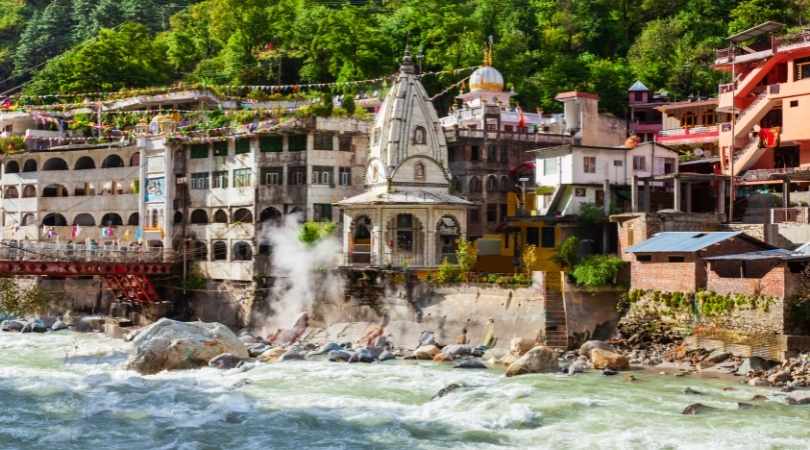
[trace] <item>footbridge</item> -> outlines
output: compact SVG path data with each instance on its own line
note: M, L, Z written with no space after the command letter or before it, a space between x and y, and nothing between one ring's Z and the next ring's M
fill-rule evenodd
M151 279L160 276L168 276L174 271L177 256L174 252L158 248L145 249L141 247L123 246L106 246L33 242L0 241L0 277L25 276L37 276L53 278L63 278L95 276L102 278L107 286L117 298L138 303L150 303L158 301L158 295Z

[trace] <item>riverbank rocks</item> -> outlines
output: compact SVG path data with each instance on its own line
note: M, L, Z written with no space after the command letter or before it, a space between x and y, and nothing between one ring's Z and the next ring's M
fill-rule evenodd
M774 364L762 358L758 357L751 357L744 359L738 368L737 373L739 375L747 375L753 371L765 371L771 368Z
M45 333L48 329L45 324L42 320L37 319L26 323L24 327L19 331L22 333Z
M208 366L220 369L232 369L236 367L244 360L230 353L223 353L213 358L208 362Z
M435 345L424 345L417 348L411 355L411 359L424 360L432 360L436 355L440 353L440 349Z
M594 369L628 370L630 367L628 358L615 352L601 349L599 348L595 348L591 350L590 358Z
M533 373L542 373L555 372L559 371L559 366L557 353L549 347L543 346L536 346L519 358L508 367L505 374L508 377Z
M220 323L184 322L163 318L142 330L133 341L134 352L129 358L127 367L143 374L152 374L165 370L189 369L204 366L213 358L224 353L229 353L240 359L245 359L249 357L247 350L232 331Z
M106 318L102 316L87 316L81 318L78 320L73 322L72 329L78 332L104 332L104 326L106 322ZM155 322L157 323L161 321Z
M328 360L331 362L347 362L352 358L352 353L348 351L340 349L342 350L333 350L328 353Z
M67 324L61 320L57 320L52 324L51 329L51 331L60 331L68 328Z
M519 358L528 352L536 346L538 345L536 340L518 337L514 337L510 342L510 353L514 355Z
M593 349L599 349L608 351L615 352L614 347L608 343L604 341L596 340L589 340L582 344L579 350L579 354L584 356L589 357Z
M806 391L796 392L786 397L786 402L790 405L810 405L810 392Z
M259 355L257 359L261 362L268 363L276 362L288 351L282 347L273 347Z
M487 369L487 367L480 359L472 357L466 357L459 360L455 363L453 367L459 369Z
M27 324L26 322L21 320L16 319L4 320L0 326L0 331L11 332L20 332Z
M696 415L705 413L715 409L715 408L705 405L701 403L695 403L687 406L682 412L683 415Z

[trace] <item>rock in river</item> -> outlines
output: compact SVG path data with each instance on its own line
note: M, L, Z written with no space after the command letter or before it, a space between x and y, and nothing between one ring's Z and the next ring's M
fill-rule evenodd
M579 354L590 358L591 352L594 349L598 349L610 351L614 351L613 346L608 343L604 341L596 340L589 340L582 344L579 350Z
M435 345L424 345L419 347L413 352L412 357L413 359L422 360L432 360L439 352L440 354L440 349Z
M686 407L682 412L683 415L696 415L713 410L714 408L705 405L701 403L695 403Z
M228 353L223 353L211 359L208 363L209 367L212 367L220 369L231 369L237 367L243 360L232 354Z
M468 357L457 360L456 364L452 367L462 369L487 369L487 367L480 359L471 357Z
M594 348L591 352L590 356L594 369L604 369L606 368L614 370L626 370L630 368L628 359L624 356L614 352L597 348Z
M508 367L505 374L508 377L524 374L535 373L540 373L555 372L559 371L559 365L557 355L551 348L543 346L536 346L519 358Z
M0 325L0 331L21 331L27 324L25 321L13 319L11 320L7 320L3 321Z
M133 341L134 352L129 359L127 367L143 374L152 374L165 370L186 369L204 366L213 358L224 353L230 353L241 359L247 359L249 355L244 345L231 330L224 325L217 323L193 322L182 322L163 318L141 331Z

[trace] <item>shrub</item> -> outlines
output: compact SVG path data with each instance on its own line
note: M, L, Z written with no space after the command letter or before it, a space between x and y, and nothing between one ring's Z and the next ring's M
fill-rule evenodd
M574 268L572 275L578 285L588 287L599 287L613 284L616 276L624 263L624 261L618 257L611 255L593 255L585 259Z
M460 238L457 243L457 249L456 253L458 265L458 268L463 276L465 281L468 279L469 273L471 271L477 260L477 249L475 244L463 238Z
M579 261L578 255L579 243L579 239L575 236L570 236L563 241L557 251L557 253L554 260L564 268L571 269L575 267Z
M300 241L310 246L314 246L316 243L332 234L336 228L335 224L331 222L320 222L308 221L301 226L298 237Z
M42 291L39 287L35 286L28 289L21 289L13 279L8 278L0 279L0 311L18 317L46 312L51 298Z
M537 247L534 245L527 245L529 246L524 246L521 257L525 274L530 274L537 262L538 258L537 251Z
M445 258L440 265L435 275L435 281L440 284L444 284L458 282L461 277L461 272L459 266L452 264Z

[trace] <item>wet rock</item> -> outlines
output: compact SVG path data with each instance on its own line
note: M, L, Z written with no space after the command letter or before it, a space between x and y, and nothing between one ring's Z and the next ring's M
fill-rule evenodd
M687 395L704 395L704 393L694 389L690 387L686 387L685 389L684 387L683 393Z
M578 373L583 373L589 369L590 365L586 358L582 357L572 362L568 367L567 372L570 376Z
M330 352L336 350L342 350L343 348L341 345L335 342L329 342L323 346L318 349L308 353L307 357L314 357L323 355L327 355Z
M758 395L754 395L751 399L751 401L767 401L768 399L768 397L764 395L756 394Z
M52 324L51 329L51 331L58 331L63 330L68 328L67 324L61 320L57 320Z
M232 369L238 366L238 365L244 360L230 353L223 353L213 358L208 362L208 366L211 367L221 369Z
M366 347L363 347L356 350L351 356L348 361L350 363L360 362L365 363L371 363L376 361L376 354Z
M711 352L704 360L713 364L717 364L722 362L726 360L732 356L731 353L727 352L718 349Z
M748 381L749 386L760 387L767 387L771 385L768 381L768 380L763 378L757 377L758 378L753 378Z
M539 373L558 372L559 366L557 355L551 348L544 346L536 346L527 352L508 367L505 374L508 377L524 374L535 373Z
M264 352L257 357L258 361L266 363L278 362L282 355L286 353L286 349L282 347L273 347L268 350Z
M614 370L626 370L630 368L629 362L628 358L615 352L605 350L596 348L591 351L590 358L595 369L599 369L608 368Z
M632 374L625 374L624 379L629 382L635 382L639 379Z
M225 416L223 420L227 423L232 424L237 424L242 423L245 419L244 415L238 412L233 411L229 411Z
M47 327L45 325L41 320L37 319L29 322L19 331L22 333L43 333L47 331Z
M72 326L74 331L81 332L104 332L104 325L106 322L106 318L101 316L87 316L80 318L78 321L74 321ZM153 326L159 322L157 322L151 326Z
M707 406L701 403L693 403L695 404L688 405L682 412L683 415L696 415L711 411L715 409L715 408Z
M433 361L436 362L449 362L453 361L453 358L445 354L440 352L433 357Z
M434 400L445 396L453 392L466 386L464 384L458 383L451 383L438 391L431 399Z
M754 405L749 403L741 402L737 402L737 408L740 410L745 410L749 409L754 408Z
M214 357L224 353L230 353L241 359L249 358L247 350L230 329L219 323L192 322L188 323L163 318L142 330L133 341L134 351L130 356L127 367L143 374L152 374L165 370L187 369L205 366Z
M508 367L519 359L519 357L511 353L506 353L498 360L498 364Z
M602 375L605 376L613 376L618 374L618 371L608 368L604 368L602 371Z
M24 320L12 319L3 321L0 325L0 331L12 332L13 331L19 332L28 324Z
M253 344L257 344L262 342L260 339L254 336L247 333L241 333L239 336L239 340L243 343L247 345Z
M737 389L733 387L724 387L723 386L722 391L736 391Z
M772 367L773 363L769 361L759 357L750 357L743 360L737 371L737 375L748 375L749 372L761 370L761 371L765 371Z
M784 393L788 393L792 392L796 390L796 385L793 383L788 383L779 390Z
M441 351L447 361L451 361L463 357L471 355L473 351L473 347L469 345L454 344L445 346Z
M788 370L781 370L767 377L767 381L772 384L781 384L790 381L792 378L791 372Z
M614 347L608 343L604 341L598 340L589 340L582 344L579 350L579 354L590 358L591 352L593 349L597 349L613 352L615 351Z
M413 359L422 360L432 360L436 355L440 353L440 349L435 345L423 345L418 348L413 352L412 357Z
M511 340L510 345L510 353L514 355L519 358L537 346L537 341L533 339L522 338L520 337L516 337Z
M283 362L287 361L291 361L304 360L305 358L305 353L298 348L294 348L288 350L280 356L279 361Z
M259 356L265 352L271 349L271 346L263 343L256 343L247 348L249 356L254 358Z
M377 360L381 362L391 360L396 358L396 356L391 352L387 350L385 350L378 356Z
M348 362L352 357L353 353L345 350L333 350L328 353L328 360L332 362Z
M487 369L487 367L480 359L471 357L467 357L460 360L452 367L459 369Z
M796 392L786 397L786 400L789 405L806 405L810 404L810 392L805 391L803 392Z

